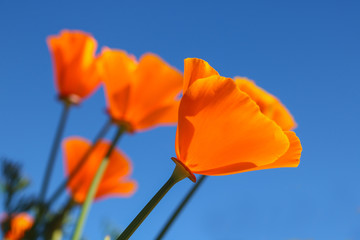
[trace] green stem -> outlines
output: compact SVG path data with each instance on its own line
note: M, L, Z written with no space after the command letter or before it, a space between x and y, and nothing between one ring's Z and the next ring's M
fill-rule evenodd
M49 157L44 178L42 182L42 185L39 197L40 202L44 202L45 197L48 187L52 173L53 168L58 149L60 144L68 116L71 104L64 101L64 105L60 120L55 137L53 143Z
M44 239L48 239L55 240L62 239L62 229L65 222L72 209L77 205L75 201L71 198L68 198L67 202L64 205L60 210L48 219L47 220L43 229L43 232L41 236L45 237L44 238Z
M176 183L189 176L188 172L179 164L176 164L175 170L169 179L148 203L134 219L122 233L117 239L118 240L126 240L130 238L131 236L141 224L150 213L165 195Z
M173 223L176 218L177 218L179 214L183 209L191 198L202 183L205 179L206 177L205 175L201 175L201 176L194 186L192 188L185 197L169 219L166 224L163 228L160 233L157 237L156 240L160 240L163 238L167 231Z
M97 135L93 141L93 143L83 156L77 165L74 169L69 175L61 184L54 193L51 197L49 201L47 203L49 206L56 200L65 189L67 185L74 177L79 171L86 162L90 154L98 143L104 136L108 131L111 125L111 120L108 120Z
M117 142L123 134L125 132L125 128L121 126L120 126L105 156L101 162L88 191L85 201L82 206L81 212L76 225L74 233L72 237L72 240L77 240L81 237L84 225L92 203L94 198L99 184L109 162L109 158Z
M56 157L62 137L68 116L71 105L71 103L67 101L63 101L63 109L57 129L53 142L48 160L44 178L42 182L41 190L40 190L38 207L34 223L32 227L26 232L25 237L30 240L35 239L37 234L37 228L43 217L48 208L48 207L44 202L49 183Z

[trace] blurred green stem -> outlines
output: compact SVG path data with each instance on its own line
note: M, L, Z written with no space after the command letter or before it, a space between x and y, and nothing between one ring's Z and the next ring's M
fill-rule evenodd
M82 206L81 212L76 225L74 233L72 237L72 240L79 240L82 234L83 228L89 211L97 190L99 184L109 162L109 158L116 144L125 131L125 127L121 126L120 126L117 131L115 136L105 156L101 162L88 191L85 201Z
M36 214L35 221L32 227L26 232L26 236L28 240L36 239L37 232L37 228L42 219L43 215L44 215L48 208L48 207L45 203L45 198L47 190L49 185L50 179L55 161L57 153L62 137L69 113L70 108L72 104L68 101L63 101L63 109L57 129L53 142L48 160L39 196L37 206L38 204L38 208Z
M84 165L90 154L93 150L97 144L104 136L108 131L111 125L111 120L108 120L97 135L93 141L93 143L83 156L77 165L74 169L69 175L61 184L54 193L51 197L47 203L50 206L60 195L65 189L67 185L74 177L79 171L83 165Z
M76 202L71 199L73 198L68 198L68 199L64 206L57 213L52 216L51 216L50 220L46 222L45 228L43 230L43 234L45 239L58 240L62 239L62 232L63 226L67 219L72 209L77 205Z
M58 149L60 144L68 116L71 105L72 104L68 102L64 102L63 109L60 120L55 137L53 143L49 157L44 178L42 182L42 185L39 197L40 202L43 203L44 201L52 173L53 168Z

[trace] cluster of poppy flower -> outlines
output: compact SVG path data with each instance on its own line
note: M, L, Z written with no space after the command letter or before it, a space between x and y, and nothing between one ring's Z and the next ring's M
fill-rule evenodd
M277 98L255 85L253 81L241 77L229 78L223 77L204 60L193 58L184 59L184 75L154 54L145 54L138 60L124 51L104 48L99 55L95 56L97 45L96 40L89 34L79 31L63 30L60 35L48 37L48 45L53 57L56 87L61 100L68 105L79 104L88 97L103 83L105 91L108 114L113 124L123 128L130 133L141 131L160 125L178 124L175 141L176 158L171 158L187 172L187 177L196 182L195 174L210 175L224 175L264 169L286 167L298 167L302 148L298 138L292 130L296 124L289 112ZM95 194L95 199L111 196L131 196L136 190L136 181L129 179L131 168L130 160L116 147L110 156L108 165ZM111 144L103 140L97 144L80 170L68 183L67 187L74 201L80 204L84 202L97 170ZM63 142L65 168L67 176L74 170L91 145L88 140L78 137L69 137ZM12 227L6 236L7 239L21 239L21 233L31 227L32 219L24 213L13 218ZM182 90L182 99L178 98Z

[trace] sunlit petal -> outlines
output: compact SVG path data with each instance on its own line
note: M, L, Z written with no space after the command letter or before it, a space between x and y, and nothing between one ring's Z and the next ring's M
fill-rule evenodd
M64 30L58 35L49 36L47 39L48 46L53 58L55 77L55 84L60 97L64 99L76 96L79 101L87 97L96 90L100 83L99 73L99 69L95 53L97 46L96 40L89 34L79 31L74 31Z
M22 239L26 231L31 228L34 222L34 220L32 216L26 213L21 213L14 215L11 220L10 229L4 236L6 240L18 240Z
M219 76L218 72L214 69L205 61L201 59L195 58L188 58L184 60L184 75L183 88L183 92L187 92L185 91L190 87L192 83L199 79L200 79L212 76Z
M114 122L120 124L125 124L131 132L136 131L145 130L158 125L172 125L177 123L177 108L179 100L177 98L181 90L182 82L182 74L176 69L169 65L163 60L155 54L149 53L143 55L138 62L124 51L118 50L104 49L100 59L103 73L102 77L104 82L109 114Z
M236 171L239 163L249 163L257 165L262 165L272 163L286 152L289 146L289 140L279 126L261 113L258 106L252 101L248 95L240 91L232 80L217 76L200 79L193 83L185 93L180 104L179 115L178 135L179 153L178 159L183 162L195 173L200 173L213 176L211 170L217 168L222 168L232 165L236 167L231 171ZM244 168L241 164L240 168Z
M238 77L234 77L235 81L240 90L248 94L259 106L261 111L267 116L271 119L275 121L283 130L290 130L296 127L296 124L292 116L285 106L274 96L270 94L261 88L256 86L254 82L246 78Z
M109 163L100 182L95 198L106 197L111 189L116 189L116 192L120 194L121 186L127 186L124 190L124 195L129 195L130 193L129 186L124 183L129 182L133 183L135 182L126 178L131 174L132 168L129 160L123 153L116 149L114 149L109 159ZM81 203L85 200L88 190L99 167L110 146L110 143L105 141L100 141L92 151L90 155L81 169L68 185L68 187L75 201ZM77 137L67 138L64 144L64 157L66 168L66 175L68 175L77 165L91 146L91 145L87 140Z

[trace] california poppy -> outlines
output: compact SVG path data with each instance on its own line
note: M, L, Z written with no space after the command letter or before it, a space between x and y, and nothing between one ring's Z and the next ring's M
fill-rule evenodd
M144 54L137 63L135 59L132 55L128 55L125 51L104 48L101 55L100 60L102 71L102 79L104 83L109 115L115 123L125 126L129 132L144 130L157 125L164 125L175 124L177 121L177 115L179 103L177 96L181 90L182 82L182 74L177 70L169 65L156 55L151 53Z
M18 240L22 239L26 231L30 229L32 226L34 221L32 217L29 214L25 213L21 213L14 215L11 220L10 229L9 231L5 233L4 239L9 240Z
M236 84L240 90L248 94L251 98L251 99L255 101L260 108L260 111L265 115L276 122L284 131L290 130L295 128L296 124L292 116L284 105L274 96L263 89L257 86L253 81L243 77L235 77L234 79Z
M60 98L61 99L71 103L78 103L96 90L100 83L95 53L97 46L97 42L90 34L80 31L63 30L59 35L48 36L47 40L48 46L53 58L55 84Z
M294 132L283 131L279 125L261 112L259 107L249 96L240 90L232 79L222 77L206 62L200 59L186 59L184 71L184 92L179 109L179 117L176 141L176 151L177 159L173 159L181 163L192 173L207 175L224 175L260 169L279 167L294 167L298 166L302 147Z
M128 239L140 225L165 194L178 182L187 177L195 182L196 178L194 174L211 175L225 175L254 170L279 167L296 167L299 163L301 151L301 144L294 132L284 131L272 120L261 112L259 106L245 93L238 88L233 80L229 78L221 77L205 60L194 59L185 59L183 89L183 96L180 103L178 117L178 124L175 142L175 147L177 158L172 158L176 164L175 170L169 179L128 226L117 239ZM188 199L188 196L179 209L181 209Z
M126 197L130 196L135 192L137 185L135 181L128 178L131 173L132 169L130 161L120 150L114 149L110 156L109 163L98 187L95 197L97 199L113 196L117 196ZM111 144L106 141L100 141L90 154L86 162L79 171L76 176L73 177L68 184L68 188L74 200L79 203L84 203L87 193L99 166ZM72 172L86 152L91 146L90 142L80 137L70 137L65 140L63 145L64 151L64 162L66 174L67 175Z

